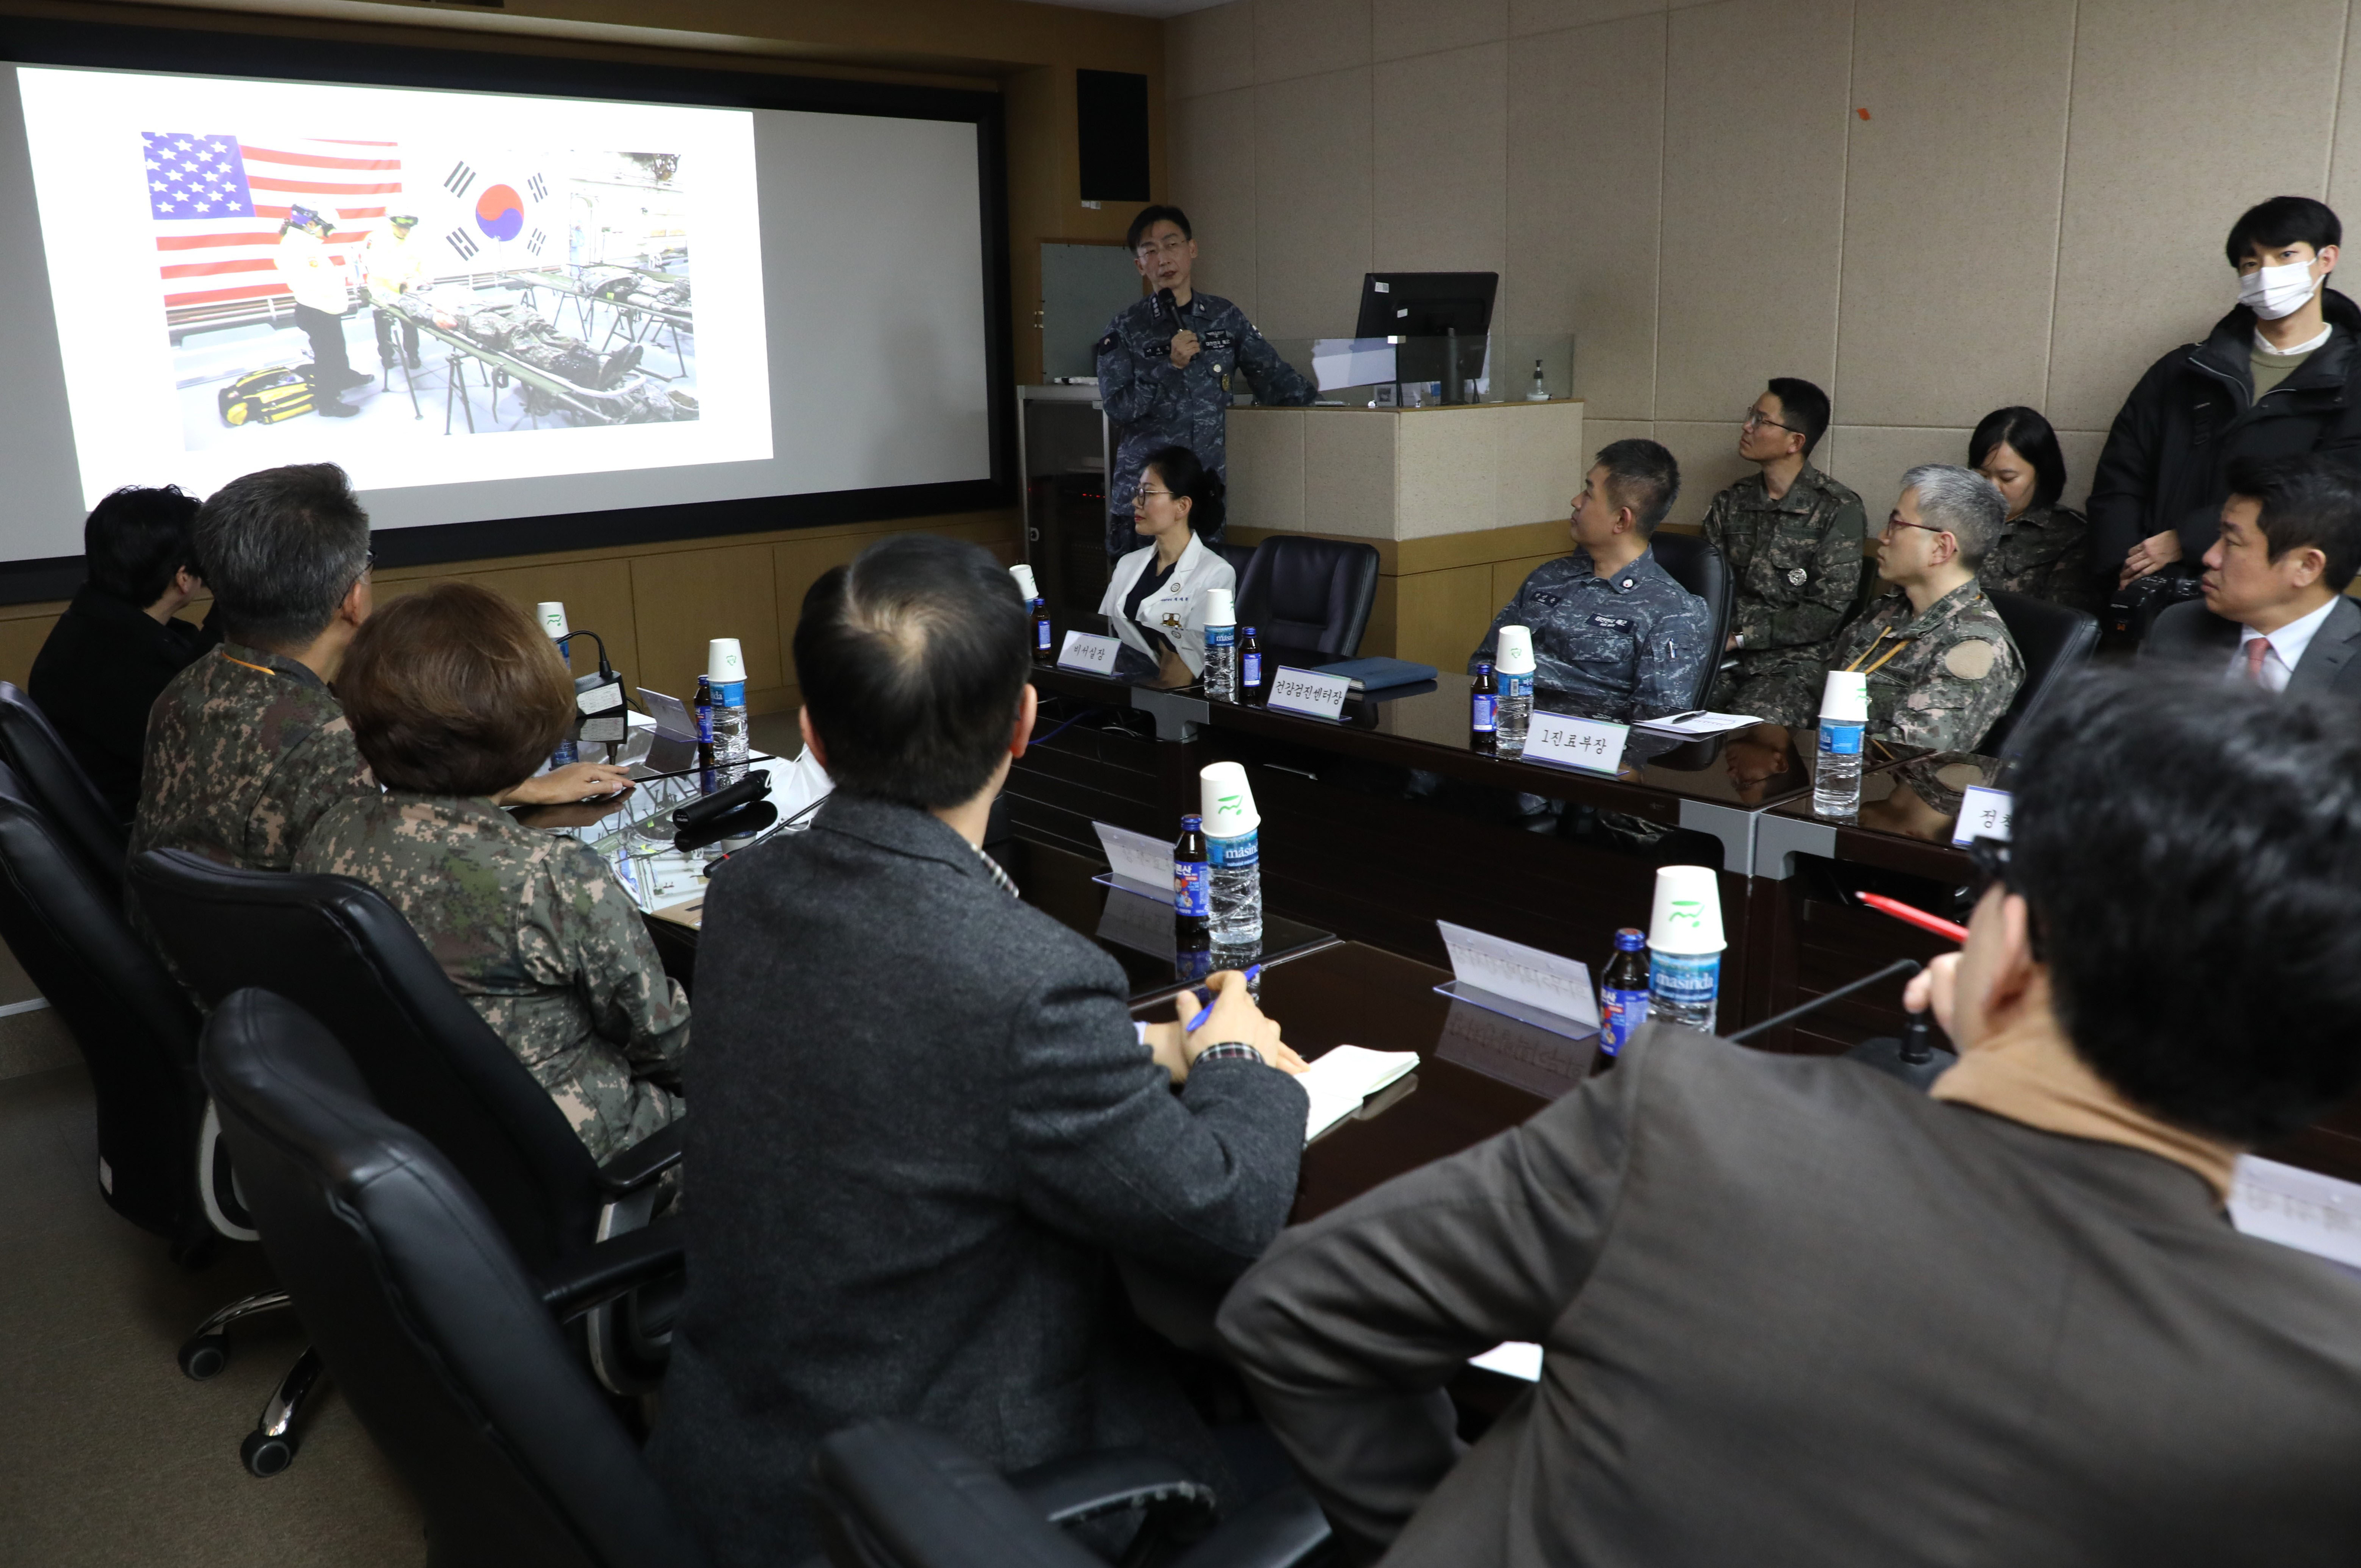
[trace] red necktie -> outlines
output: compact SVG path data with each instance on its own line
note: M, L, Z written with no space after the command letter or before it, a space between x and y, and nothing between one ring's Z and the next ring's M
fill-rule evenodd
M2257 637L2248 641L2246 652L2246 675L2248 683L2259 688L2264 686L2263 665L2271 647L2268 638Z

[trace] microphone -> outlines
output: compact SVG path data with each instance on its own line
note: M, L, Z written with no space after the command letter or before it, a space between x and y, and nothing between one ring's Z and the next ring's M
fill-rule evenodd
M1922 1092L1957 1060L1956 1053L1935 1044L1927 1012L1912 1012L1902 1037L1875 1036L1844 1053L1844 1058L1893 1077ZM1742 1044L1890 978L1908 978L1924 967L1915 959L1900 959L1880 970L1727 1037Z
M1852 995L1890 978L1907 978L1917 973L1923 966L1918 959L1900 959L1879 970L1762 1022L1726 1036L1734 1043L1744 1043L1813 1013L1835 1002Z
M1178 325L1178 308L1173 291L1169 288L1160 288L1154 292L1152 317L1159 325Z

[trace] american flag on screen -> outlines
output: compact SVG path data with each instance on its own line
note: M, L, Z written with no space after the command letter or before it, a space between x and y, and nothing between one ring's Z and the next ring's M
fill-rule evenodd
M387 199L403 192L398 143L338 139L278 138L271 148L243 144L235 135L168 132L142 132L148 185L167 308L267 298L288 293L275 269L280 225L296 203L335 218L330 242L340 263L350 265L368 232L388 214Z

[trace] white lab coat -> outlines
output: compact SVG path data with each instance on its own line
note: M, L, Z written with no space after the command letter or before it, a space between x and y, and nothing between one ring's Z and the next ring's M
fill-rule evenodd
M1171 644L1192 675L1202 674L1204 661L1203 643L1207 589L1235 590L1235 573L1225 558L1204 544L1192 533L1166 584L1141 601L1136 624L1124 618L1124 605L1142 576L1154 572L1155 547L1152 543L1118 559L1098 611L1115 622L1121 640L1154 656L1158 645L1139 629L1152 626Z
M299 304L339 317L348 308L345 270L331 253L326 242L302 229L291 227L280 236L275 259L277 269Z

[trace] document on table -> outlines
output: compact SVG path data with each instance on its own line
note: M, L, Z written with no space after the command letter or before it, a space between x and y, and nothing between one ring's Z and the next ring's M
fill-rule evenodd
M1659 718L1635 721L1633 728L1694 738L1708 736L1762 723L1763 719L1757 716L1697 711Z
M1341 1044L1319 1057L1297 1079L1310 1099L1305 1140L1308 1144L1357 1111L1367 1097L1400 1079L1416 1067L1419 1058L1415 1052L1383 1052Z

